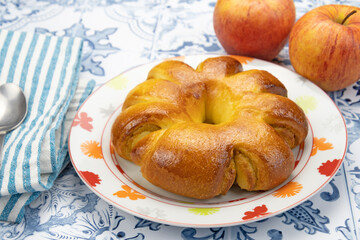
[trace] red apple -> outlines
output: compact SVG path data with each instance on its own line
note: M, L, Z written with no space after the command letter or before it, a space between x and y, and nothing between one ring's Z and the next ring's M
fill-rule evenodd
M296 14L293 0L218 0L215 6L213 18L214 29L217 37L224 49L230 54L249 56L269 60L274 59L287 42L289 34L295 22L295 18Z
M350 85L355 82L360 78L360 8L351 6L341 5L325 5L314 9L305 14L296 22L291 32L289 42L289 52L290 60L296 72L313 82L326 91L333 91L338 90Z

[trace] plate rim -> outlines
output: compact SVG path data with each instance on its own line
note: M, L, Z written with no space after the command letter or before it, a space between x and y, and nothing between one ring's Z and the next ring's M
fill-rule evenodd
M344 151L336 169L317 189L307 196L300 199L292 204L286 206L272 213L257 217L252 219L244 220L239 216L239 221L233 222L206 223L190 224L185 221L181 221L175 222L150 216L131 209L125 206L121 206L116 202L104 195L95 187L91 186L82 175L77 167L75 158L72 153L71 138L72 131L74 126L75 118L72 121L68 136L68 146L70 159L73 166L80 179L84 182L89 189L99 197L109 203L115 206L115 207L128 213L148 220L180 227L196 227L200 228L232 226L242 224L249 223L269 218L286 211L302 203L317 193L332 180L343 163L348 147L348 133L345 119L337 105L326 92L306 78L303 78L316 88L321 91L323 95L327 96L327 100L333 104L337 110L336 115L341 118L345 136ZM87 97L78 109L75 116L77 116L85 106L90 98L94 97L96 93L104 88L109 82L126 73L145 65L154 65L166 60L181 58L204 58L220 56L233 56L235 55L213 54L198 54L196 55L190 55L180 56L152 61L134 66L123 71L102 84ZM301 77L299 74L279 64L261 59L253 58L251 59L279 67ZM99 131L103 132L109 120L119 106L116 106L114 111L109 115L104 126ZM308 121L312 134L312 142L314 137L313 131L309 119ZM130 90L132 89L127 89L127 94ZM102 142L102 132L100 142ZM104 163L107 160L103 159ZM186 208L192 208L190 206Z

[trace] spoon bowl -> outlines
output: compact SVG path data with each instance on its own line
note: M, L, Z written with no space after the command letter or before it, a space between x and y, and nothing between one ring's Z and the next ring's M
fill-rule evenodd
M27 111L27 105L25 96L22 90L16 85L11 83L0 85L0 161L1 159L1 153L3 144L4 136L6 133L14 129L20 125L26 117Z

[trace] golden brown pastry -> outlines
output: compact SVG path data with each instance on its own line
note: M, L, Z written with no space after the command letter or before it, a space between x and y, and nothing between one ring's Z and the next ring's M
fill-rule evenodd
M281 82L268 72L260 70L243 71L241 63L231 57L223 57L209 58L199 64L196 70L181 61L166 61L156 66L149 72L147 80L134 88L128 95L124 103L122 112L117 118L112 127L112 145L118 155L141 166L141 172L148 181L164 189L177 194L198 199L205 199L226 193L235 182L243 189L251 191L270 189L280 184L289 177L294 167L294 157L291 150L305 140L308 129L307 121L302 109L287 97L287 90Z

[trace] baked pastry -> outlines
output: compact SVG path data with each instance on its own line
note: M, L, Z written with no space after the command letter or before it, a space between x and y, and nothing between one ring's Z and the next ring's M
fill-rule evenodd
M303 110L287 97L287 90L281 82L267 71L257 70L243 71L241 63L229 56L205 59L195 70L184 62L172 60L162 62L150 70L147 80L135 87L127 96L121 112L112 126L111 141L116 153L121 157L141 166L142 175L151 183L176 194L199 199L211 198L220 194L225 194L235 182L242 189L251 191L271 189L280 184L289 177L294 167L294 157L291 149L297 146L305 139L308 129L307 121Z

